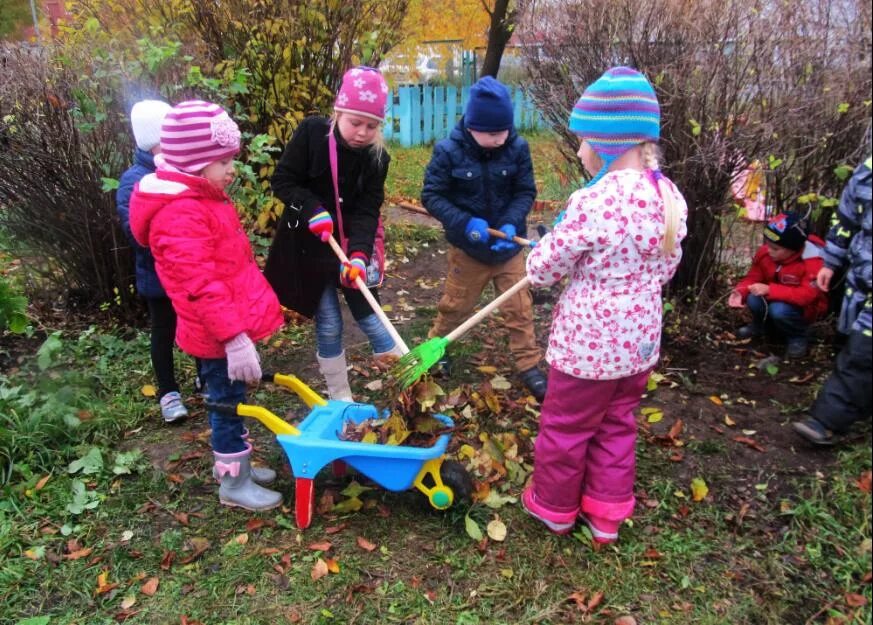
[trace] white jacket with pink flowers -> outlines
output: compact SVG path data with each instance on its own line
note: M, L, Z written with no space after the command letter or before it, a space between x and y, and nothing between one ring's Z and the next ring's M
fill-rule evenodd
M682 254L680 243L686 234L687 205L679 192L666 178L682 217L673 252L666 256L661 249L665 232L664 204L653 181L644 172L627 169L608 173L594 187L577 190L568 201L564 219L538 243L527 258L527 271L533 285L549 286L569 275L569 281L555 309L546 359L554 367L565 374L584 379L607 380L630 376L652 368L659 358L662 313L661 287L674 275Z

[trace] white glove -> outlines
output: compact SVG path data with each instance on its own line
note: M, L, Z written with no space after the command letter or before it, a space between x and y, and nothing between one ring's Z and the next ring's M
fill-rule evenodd
M226 353L228 366L228 377L231 381L238 380L246 382L257 382L261 380L262 373L258 354L255 346L247 334L243 332L228 341L224 345Z

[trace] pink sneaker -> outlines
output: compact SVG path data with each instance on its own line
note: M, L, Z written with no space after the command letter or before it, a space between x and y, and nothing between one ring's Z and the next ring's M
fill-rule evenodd
M587 525L592 534L593 541L600 544L606 544L613 543L617 540L620 521L614 521L580 513L578 518Z
M528 514L542 522L552 532L559 535L564 535L570 533L574 526L574 521L575 513L570 513L558 514L548 511L536 502L532 487L528 487L523 492L521 498L522 507ZM561 520L552 520L547 517L559 518Z

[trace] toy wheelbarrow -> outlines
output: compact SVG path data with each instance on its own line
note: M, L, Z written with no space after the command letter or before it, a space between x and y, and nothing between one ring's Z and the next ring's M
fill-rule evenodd
M377 408L372 405L324 399L294 375L278 374L264 374L263 379L293 390L311 410L298 426L291 425L264 407L246 404L229 405L206 402L208 409L256 419L273 432L289 460L295 480L295 518L298 528L305 529L312 523L315 495L314 478L328 464L332 462L335 474L342 475L347 464L389 491L402 491L414 487L423 493L434 508L441 510L449 508L454 502L470 498L473 490L470 476L459 462L446 459L444 455L451 435L442 433L431 447L396 446L341 440L340 435L347 420L357 424L369 419L379 419ZM434 417L450 428L455 424L449 417L439 414Z

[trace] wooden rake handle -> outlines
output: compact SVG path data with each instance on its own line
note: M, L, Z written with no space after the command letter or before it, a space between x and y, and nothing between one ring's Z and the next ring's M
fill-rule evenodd
M518 292L529 285L530 279L526 276L488 304L445 337L448 342L452 342L467 332Z
M404 354L408 353L410 350L401 337L382 309L380 305L366 285L365 281L360 277L356 277L355 284L358 289L363 295L396 344ZM349 263L349 259L335 239L332 234L327 240L336 255L342 263Z
M434 218L425 208L405 202L400 202L397 206L411 212ZM512 238L513 242L523 246L531 247L535 247L535 242L518 236ZM496 238L507 239L509 238L502 231L491 228L487 228L488 233Z

